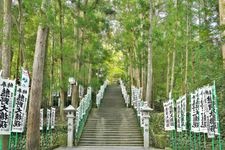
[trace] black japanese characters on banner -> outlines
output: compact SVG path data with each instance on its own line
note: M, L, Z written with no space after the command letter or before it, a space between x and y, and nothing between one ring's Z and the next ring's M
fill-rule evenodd
M56 109L52 107L51 110L51 129L54 129L55 125L55 111Z
M43 109L40 109L40 130L43 130Z
M49 130L50 126L50 122L51 124L50 120L51 122L51 115L50 117L51 113L50 109L47 109L47 130Z
M29 87L27 87L17 86L15 100L14 110L13 121L12 132L17 132L22 133L24 130L24 128L26 120L25 118L27 105L29 93Z
M12 119L13 103L15 88L15 80L2 79L0 76L0 135L6 135L10 134L11 130Z
M84 87L81 85L79 85L79 98L83 98L84 92Z
M174 104L173 100L170 100L164 103L164 114L165 130L168 131L175 130L175 125L174 110Z
M186 130L186 95L184 95L184 96L180 98L176 101L177 111L177 132L183 132L181 131Z
M193 92L195 93L191 93L191 119L190 117L191 124L191 131L196 133L200 132L199 129L199 103L198 92Z

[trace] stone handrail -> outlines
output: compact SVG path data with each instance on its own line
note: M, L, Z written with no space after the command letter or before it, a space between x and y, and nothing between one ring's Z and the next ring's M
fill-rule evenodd
M87 92L87 93L84 97L80 102L80 104L76 111L76 117L75 124L76 128L75 133L76 145L77 143L78 142L81 135L86 121L89 114L89 112L92 106L92 91L91 87L88 87Z
M106 80L103 85L101 85L100 89L97 94L96 97L96 104L99 109L101 102L101 101L103 98L105 91L106 88L108 84L108 80Z
M122 93L126 106L129 107L130 99L129 95L128 94L125 86L122 80L120 78L120 85Z

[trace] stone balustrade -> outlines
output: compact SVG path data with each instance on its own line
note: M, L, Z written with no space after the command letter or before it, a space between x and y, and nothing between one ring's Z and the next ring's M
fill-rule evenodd
M91 106L92 102L91 101L92 94L91 96L92 91L90 86L89 88L88 86L87 93L84 97L80 102L80 104L76 111L76 130L75 132L76 134L79 133L79 130L82 130L80 127L82 123L83 121L84 123L84 118L87 114L88 116L88 111Z
M125 86L122 80L120 78L120 85L122 93L126 106L129 107L130 99L129 95L128 94Z
M104 96L105 90L108 84L108 80L106 80L103 85L101 85L100 89L97 94L96 97L96 104L99 109L101 102L101 100L102 100Z

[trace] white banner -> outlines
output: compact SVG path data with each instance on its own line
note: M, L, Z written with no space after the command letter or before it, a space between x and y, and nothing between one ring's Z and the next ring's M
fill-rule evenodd
M217 116L218 110L216 102L217 103L216 99L214 99L215 97L215 94L213 98L213 90L215 90L212 86L209 86L205 87L204 103L205 101L204 107L206 111L206 114L207 118L206 116L207 128L208 138L214 138L216 133L216 135L220 134L218 132L218 124L217 124L219 120L218 120Z
M190 118L191 124L191 131L196 133L200 132L199 127L199 96L198 92L194 92L196 93L191 93L191 118L190 116L191 120Z
M187 102L186 99L186 95L185 95L181 97L181 124L182 130L186 130L186 123L187 119L186 115L186 111L187 107L186 109Z
M40 109L40 130L43 130L43 109Z
M11 130L12 119L13 103L15 88L15 80L11 80L5 79L0 78L0 135L6 135L10 134Z
M181 115L181 108L182 110L181 105L181 99L179 98L176 102L177 118L177 132L182 132L182 128L181 121L182 115L181 117L182 113Z
M79 85L79 98L83 98L84 93L84 89L82 85Z
M24 131L25 121L26 119L24 118L26 114L27 103L28 101L29 91L29 87L27 87L17 86L15 101L13 120L12 132L17 132L22 133Z
M174 110L174 104L173 100L169 100L169 101L164 103L164 116L165 130L168 131L175 130L175 125Z
M164 127L166 131L169 131L170 124L169 123L169 116L168 105L166 101L163 105L164 107Z
M198 90L199 98L199 115L200 131L202 133L207 133L207 116L205 108L205 106L204 106L206 101L204 100L205 98L205 93L204 95L205 91L205 88L202 88Z
M22 68L22 75L21 82L21 86L25 87L29 87L30 80L29 73L28 71Z
M51 129L54 129L55 125L55 111L56 109L52 107L51 110Z
M47 129L48 131L50 127L51 115L50 117L51 112L50 109L47 109Z

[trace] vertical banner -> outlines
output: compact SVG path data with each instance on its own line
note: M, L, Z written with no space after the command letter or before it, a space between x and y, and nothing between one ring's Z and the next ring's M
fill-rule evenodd
M174 104L173 100L169 100L169 101L164 103L164 121L165 129L166 131L170 131L175 130L175 120L174 116L175 118L174 113Z
M40 109L40 130L43 130L43 109Z
M194 92L196 93L191 93L191 120L190 118L191 124L191 131L197 133L199 132L199 100L198 96L199 98L198 92Z
M6 135L10 134L11 130L12 119L13 103L15 88L15 80L11 80L5 79L0 78L0 135Z
M214 135L219 135L218 128L218 124L217 124L219 120L218 119L216 115L217 115L216 113L218 108L217 107L216 100L214 100L215 95L213 95L213 86L207 86L205 89L204 101L205 103L204 107L206 111L206 114L207 118L206 116L207 128L208 138L213 138L216 136Z
M182 107L181 109L182 105L181 107L182 103L181 105L181 99L179 98L176 102L177 117L177 132L182 132L182 128L181 121L182 123L181 117L182 119L182 112L181 114Z
M17 86L15 101L14 110L13 121L12 132L17 132L22 133L24 131L25 121L26 120L25 118L27 105L29 93L29 87L27 87Z
M206 101L204 101L204 96L205 88L202 88L198 90L199 96L199 115L200 131L202 133L207 133L207 124L206 120L207 118L206 113L205 106L204 106Z
M51 129L54 129L55 125L55 111L56 109L52 107L51 110Z
M21 82L21 86L25 87L29 87L30 80L29 73L28 71L22 68L22 73Z
M83 98L84 93L84 89L82 85L79 85L79 98Z
M72 96L72 85L68 85L68 87L67 96L70 97Z
M186 114L186 103L187 105L186 95L185 95L181 97L181 124L182 130L186 130L186 123L187 119Z
M169 100L168 104L169 112L170 126L170 130L175 130L175 122L174 109L174 103L172 99L170 100Z
M50 113L51 113L49 108L48 110L47 108L47 130L49 130L50 126L50 120L51 118Z
M169 119L169 115L168 106L168 102L166 102L163 104L164 108L164 125L165 131L169 131L169 125L170 127Z

